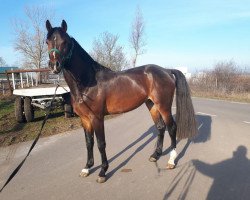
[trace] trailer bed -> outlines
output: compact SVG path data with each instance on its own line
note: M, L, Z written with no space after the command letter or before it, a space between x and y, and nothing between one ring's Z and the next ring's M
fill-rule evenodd
M54 107L63 106L64 108L66 118L73 116L73 111L70 100L70 90L65 81L65 80L58 75L51 74L49 69L20 69L18 70L14 70L6 71L7 78L9 87L11 90L13 95L16 95L15 102L15 112L16 120L21 123L26 122L30 122L34 120L34 107L46 109L52 106ZM54 95L56 90L56 95L53 104L51 103ZM9 73L13 79L10 81ZM60 86L56 89L58 83Z
M40 96L51 96L55 94L56 85L48 86L40 85L37 87L26 88L14 89L13 92L14 95L23 96L35 97ZM59 86L56 92L56 95L61 95L70 92L70 90L68 86L64 85L63 86Z

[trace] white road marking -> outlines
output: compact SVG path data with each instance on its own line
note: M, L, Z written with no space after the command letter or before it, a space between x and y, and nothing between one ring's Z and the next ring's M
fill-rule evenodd
M206 115L214 117L218 116L217 115L211 114L200 112L195 112L198 114Z
M202 124L198 127L198 131L203 125L203 123L201 123Z
M250 103L240 102L231 102L229 103L235 104L248 105Z
M245 123L250 124L250 122L246 121L242 121Z

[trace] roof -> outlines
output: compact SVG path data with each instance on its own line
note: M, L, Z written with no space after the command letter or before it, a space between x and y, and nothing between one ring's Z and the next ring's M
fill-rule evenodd
M9 70L18 69L18 67L0 67L0 73L4 73L6 71L4 70Z

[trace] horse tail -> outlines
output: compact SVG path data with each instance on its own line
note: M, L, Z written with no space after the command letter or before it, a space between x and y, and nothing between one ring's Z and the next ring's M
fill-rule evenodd
M190 93L190 90L188 84L184 75L181 71L173 69L172 71L171 69L171 73L174 74L176 81L176 115L177 131L176 135L178 139L190 138L196 135L198 132L195 116L194 110Z

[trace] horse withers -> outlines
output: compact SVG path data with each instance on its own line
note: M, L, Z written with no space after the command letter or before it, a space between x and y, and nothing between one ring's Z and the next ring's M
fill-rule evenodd
M97 182L101 183L106 181L106 172L109 166L106 154L106 145L104 129L104 116L107 115L127 112L136 108L145 103L158 130L157 144L153 154L149 158L150 161L155 162L159 159L162 153L164 134L167 127L171 140L171 147L170 158L167 165L168 170L175 168L175 159L177 155L176 148L176 137L180 139L193 137L197 132L196 121L189 88L184 75L180 71L173 69L167 69L154 65L146 65L118 72L113 71L100 64L93 60L89 54L82 48L76 40L68 35L66 21L62 21L61 27L52 27L47 19L46 26L48 32L46 42L48 46L49 58L49 66L54 73L58 73L63 72L66 81L71 90L71 100L74 111L81 119L82 125L85 132L87 151L87 162L85 168L81 171L80 175L85 177L89 175L89 170L94 164L93 149L95 132L99 151L100 151L102 162L101 168ZM171 108L175 92L176 89L176 123L173 118Z

